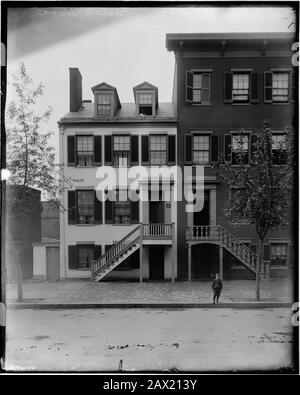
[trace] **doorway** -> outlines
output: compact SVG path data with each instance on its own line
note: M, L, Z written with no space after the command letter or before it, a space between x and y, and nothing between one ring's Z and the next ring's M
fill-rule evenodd
M149 247L149 280L163 280L164 278L164 246L162 245L152 245L150 246Z
M150 201L149 204L149 223L155 224L156 223L164 223L164 202L162 201Z
M213 278L214 274L218 272L219 268L219 260L218 249L215 245L209 244L200 244L192 247L192 265L191 269L192 273L192 279L197 279L208 280Z
M196 226L208 226L210 223L210 216L209 211L210 213L210 208L209 191L204 191L204 205L202 210L201 211L197 211L193 213L193 225ZM209 236L209 229L203 228L201 234L203 236ZM194 235L195 237L200 234L199 233L195 228L194 231Z
M59 247L54 246L52 247L46 247L46 275L47 279L52 280L58 280L60 277L59 256Z

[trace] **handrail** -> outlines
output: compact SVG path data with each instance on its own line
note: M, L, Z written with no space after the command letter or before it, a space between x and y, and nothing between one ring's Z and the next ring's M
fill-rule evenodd
M140 231L140 224L126 235L117 243L115 244L111 247L102 255L96 259L92 261L92 277L105 265L112 261L120 252L122 250L126 247L128 248L128 243L125 247L124 245L125 241L129 239L132 235L138 231ZM105 262L102 264L100 263Z
M143 236L147 238L148 237L171 237L172 235L172 224L171 224L149 223L151 224L143 224Z
M217 240L223 244L235 254L235 255L243 260L245 265L251 268L256 268L256 265L258 258L257 254L254 252L226 229L220 225L201 225L199 226L190 226L186 228L186 237L196 240L199 238L203 240ZM261 273L266 273L266 263L264 259L262 261Z

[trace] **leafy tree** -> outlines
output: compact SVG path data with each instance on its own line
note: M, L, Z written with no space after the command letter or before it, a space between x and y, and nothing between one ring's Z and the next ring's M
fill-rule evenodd
M289 216L292 202L293 168L293 137L291 128L286 128L286 135L284 140L276 142L276 147L272 146L272 136L269 121L265 120L263 124L263 128L258 135L250 160L248 161L245 153L243 131L239 134L238 143L238 149L234 151L235 161L239 166L232 166L231 162L226 162L221 157L217 167L220 178L229 185L234 193L230 193L225 208L225 214L230 221L234 223L249 223L254 226L259 240L258 251L258 257L256 271L256 299L260 300L260 274L262 265L263 245L265 239L268 233L286 224Z
M15 185L20 185L32 187L40 190L48 197L53 197L53 189L57 184L55 157L55 148L49 145L49 141L53 134L52 130L42 134L44 124L48 121L52 111L51 107L39 115L35 109L39 97L43 95L44 87L42 83L34 86L33 82L26 70L24 63L21 63L17 73L13 74L11 86L13 99L8 106L7 111L6 123L7 143L7 167L11 173L9 183Z

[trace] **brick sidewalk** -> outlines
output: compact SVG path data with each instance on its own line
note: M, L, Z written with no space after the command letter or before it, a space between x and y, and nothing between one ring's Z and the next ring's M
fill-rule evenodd
M142 283L128 282L103 282L97 283L86 280L63 280L58 282L42 281L44 282L30 281L25 281L23 286L24 302L37 304L50 303L57 304L61 303L65 304L80 303L171 303L211 303L212 299L211 283L206 281L189 283L185 282L146 282ZM247 280L232 280L230 281L224 281L224 287L220 301L224 303L241 302L255 302L255 281ZM261 302L293 302L292 292L293 286L291 280L287 279L278 279L269 281L263 280L261 283ZM7 284L7 303L11 303L16 302L17 294L17 289L16 284Z

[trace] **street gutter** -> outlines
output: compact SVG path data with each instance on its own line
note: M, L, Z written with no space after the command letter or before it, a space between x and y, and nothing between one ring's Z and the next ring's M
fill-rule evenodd
M11 303L7 304L7 309L99 309L137 309L141 308L162 309L178 309L201 308L205 309L208 308L212 309L227 308L243 309L260 308L291 308L293 302L237 302L213 304L214 303L67 303L29 303L25 302L23 303Z

